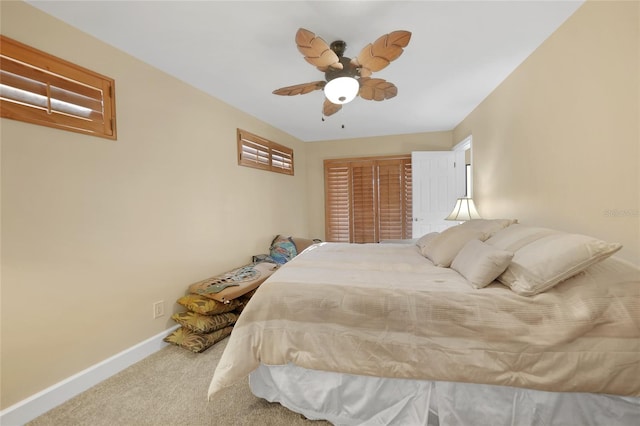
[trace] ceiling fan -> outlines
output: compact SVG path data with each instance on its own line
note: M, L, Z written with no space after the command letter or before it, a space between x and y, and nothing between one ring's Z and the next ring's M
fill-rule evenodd
M309 93L313 91L323 89L326 97L323 106L323 116L329 116L339 111L345 103L349 102L359 95L362 99L378 101L392 98L397 95L397 88L394 84L379 78L371 78L372 73L382 70L403 53L403 48L407 46L411 37L411 32L400 30L385 34L363 48L357 57L353 59L343 56L347 45L343 40L334 41L329 46L324 40L308 30L301 28L297 32L295 38L298 50L304 55L305 60L325 74L325 80L316 81L284 87L274 90L273 94L285 96L290 96Z

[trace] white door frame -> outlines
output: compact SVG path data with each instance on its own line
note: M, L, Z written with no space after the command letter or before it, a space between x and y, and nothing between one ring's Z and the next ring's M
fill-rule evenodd
M470 149L470 171L471 177L469 180L469 187L466 194L467 197L472 198L473 194L473 173L474 163L473 158L472 139L472 135L469 135L460 142L455 145L452 149L461 155L456 158L461 158L463 166L467 165L464 160L466 151Z

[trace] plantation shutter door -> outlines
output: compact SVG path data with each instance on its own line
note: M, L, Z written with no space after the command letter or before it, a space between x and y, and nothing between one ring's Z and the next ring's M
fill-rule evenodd
M399 157L374 157L354 159L325 160L325 237L326 241L360 243L369 243L389 239L399 239L412 238L412 173L411 158L407 156Z
M350 192L351 170L348 162L343 163L337 163L325 164L325 238L327 241L340 242L350 242Z
M352 180L351 178L352 216L352 223L351 242L358 243L365 243L378 242L377 231L377 182L376 170L374 161L362 161L351 164Z
M402 185L403 207L403 239L408 239L412 238L412 225L413 221L412 202L412 164L411 159L404 159L402 162L402 169L403 173L402 177L403 181Z
M401 160L385 160L377 162L378 184L378 216L379 240L398 239L404 238L403 225L405 220L404 216L403 165Z

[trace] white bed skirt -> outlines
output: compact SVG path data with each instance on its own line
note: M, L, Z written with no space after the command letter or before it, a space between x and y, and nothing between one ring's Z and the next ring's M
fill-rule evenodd
M388 379L309 370L291 364L284 366L261 366L250 374L249 381L252 392L257 396L271 402L277 402L289 409L313 420L326 420L336 425L400 425L404 426L503 425L632 426L640 424L640 398L581 393L558 393L499 386L446 382L436 382L401 379Z

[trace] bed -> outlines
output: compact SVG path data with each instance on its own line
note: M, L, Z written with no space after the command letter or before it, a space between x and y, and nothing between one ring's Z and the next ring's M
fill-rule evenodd
M457 424L637 424L640 414L640 272L635 266L612 256L621 246L582 236L508 222L472 221L435 235L418 244L361 244L317 243L284 265L261 286L241 314L213 376L209 390L209 398L248 376L253 393L313 419L324 419L336 424L452 425ZM495 257L477 267L485 252L468 249L473 246L504 257L498 273Z

